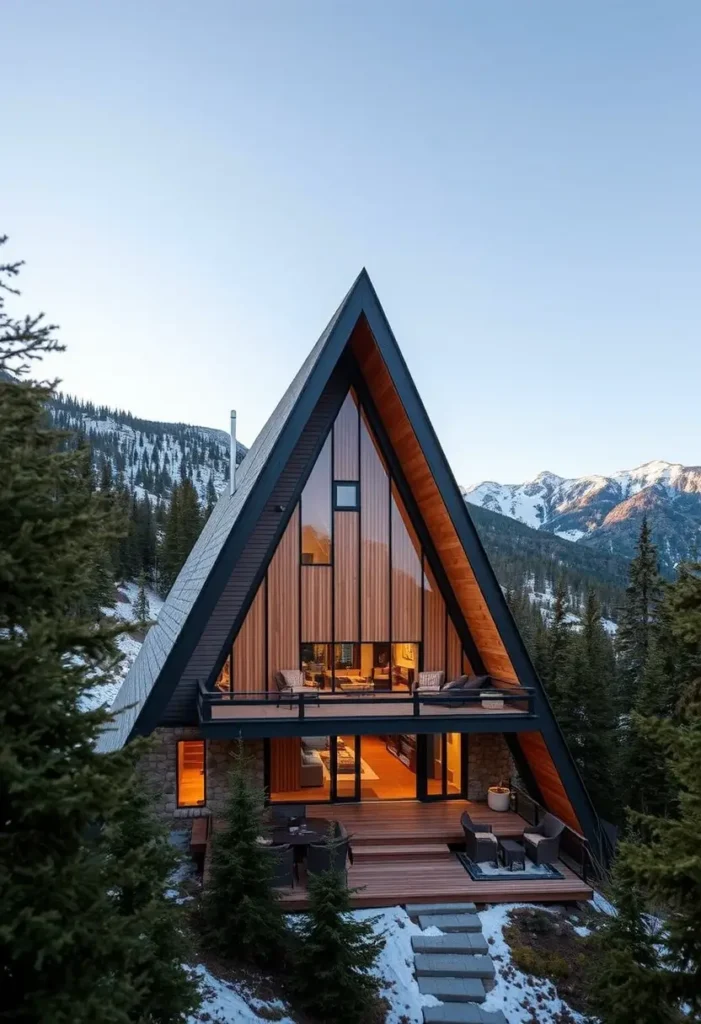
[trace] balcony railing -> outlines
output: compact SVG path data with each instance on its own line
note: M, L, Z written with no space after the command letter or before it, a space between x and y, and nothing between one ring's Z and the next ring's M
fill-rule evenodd
M390 717L395 716L420 718L443 716L457 713L488 715L533 714L534 702L534 689L525 687L510 687L486 697L480 691L455 693L417 694L364 691L334 692L314 691L295 693L280 693L276 691L250 692L207 690L200 681L198 692L198 708L201 721L244 719L248 722L278 717L303 719L310 718L341 718L371 716Z

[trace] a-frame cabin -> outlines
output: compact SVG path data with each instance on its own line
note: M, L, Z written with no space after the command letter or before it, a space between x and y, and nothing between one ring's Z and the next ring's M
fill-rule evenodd
M344 823L368 849L354 870L353 883L367 886L359 901L368 905L439 896L482 900L583 898L590 890L571 868L602 855L602 835L595 813L368 275L362 271L237 470L234 492L222 494L116 698L114 727L102 734L101 749L110 751L143 734L155 739L143 762L144 774L163 816L194 819L221 814L225 802L229 756L236 738L245 740L271 803L299 802ZM556 877L504 884L474 880L447 846L462 839L461 811L505 837L517 837L546 810L565 824ZM512 784L510 810L498 813L485 805L489 787ZM291 906L305 904L299 892L289 895ZM384 845L374 862L371 844ZM385 847L396 843L396 858Z

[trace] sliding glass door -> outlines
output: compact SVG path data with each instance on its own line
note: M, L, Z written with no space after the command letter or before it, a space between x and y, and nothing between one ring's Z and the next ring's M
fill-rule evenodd
M464 797L466 790L467 749L467 737L459 733L427 734L419 738L418 751L419 768L418 777L418 797L425 800Z

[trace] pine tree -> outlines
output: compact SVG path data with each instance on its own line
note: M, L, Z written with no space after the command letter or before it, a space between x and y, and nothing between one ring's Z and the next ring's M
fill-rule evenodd
M291 987L300 1006L323 1021L343 1020L353 1024L362 1024L372 1018L381 982L372 971L385 944L384 938L375 934L373 919L357 920L351 913L351 897L354 891L348 888L345 870L332 869L310 876L308 885L309 911L298 930ZM330 836L326 841L332 848L335 840Z
M619 624L617 643L621 689L620 696L620 711L625 714L629 713L635 704L641 689L651 645L651 639L656 620L661 588L656 547L652 542L647 518L643 517L636 553L629 566L629 582Z
M139 980L138 1020L160 1024L179 1024L200 1002L197 985L193 976L181 967L188 954L181 913L167 893L168 880L181 859L169 841L167 831L156 821L140 779L134 775L132 784L124 794L119 811L106 830L108 851L119 867L118 883L111 893L119 911L148 941L137 943L132 950L128 967L130 974Z
M229 797L224 827L213 835L210 881L204 896L203 909L205 929L212 943L221 953L262 965L279 964L287 946L287 932L277 895L272 887L273 863L269 853L258 840L268 832L263 820L264 794L254 783L249 760L240 742L229 775Z
M93 674L115 658L117 626L106 626L81 612L84 593L95 590L94 571L100 552L117 538L114 519L87 482L90 470L87 449L67 446L63 437L49 427L45 411L52 389L25 381L22 366L60 347L42 317L12 318L5 312L4 293L20 265L0 266L0 512L0 861L0 947L2 1016L19 1024L129 1024L146 1020L140 1006L143 990L151 984L149 969L137 974L133 968L137 951L154 939L145 917L121 913L115 901L123 870L108 848L108 828L122 809L123 795L133 784L134 751L130 748L107 755L95 752L95 741L108 719L106 711L81 711L79 704L94 682Z
M148 597L146 591L146 579L143 571L139 574L138 585L138 591L134 609L137 621L142 624L148 623L150 616L150 607Z
M589 1006L603 1024L669 1024L680 1019L672 1008L664 988L662 966L656 944L659 940L645 912L645 899L628 864L628 845L622 845L614 868L610 896L615 913L608 917L592 942L596 954L592 960L594 972L588 995Z
M548 639L546 668L544 681L552 700L556 699L559 682L559 678L564 670L571 631L570 623L568 617L567 596L567 588L562 577L557 584L553 612L553 618L548 630Z

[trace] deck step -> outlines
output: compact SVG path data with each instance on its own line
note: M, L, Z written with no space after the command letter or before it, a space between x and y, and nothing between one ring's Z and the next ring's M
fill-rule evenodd
M403 856L410 857L421 856L426 858L441 857L451 855L447 844L434 843L434 844L426 843L422 845L414 844L406 844L402 842L395 845L388 844L372 845L353 845L354 859L359 860L371 857L377 858L390 857L394 858Z
M483 955L464 954L428 953L416 953L415 958L415 972L418 977L476 978L493 980L495 976L495 969L491 957Z
M450 1003L429 1007L423 1007L424 1024L507 1024L506 1018L501 1010L493 1011L486 1011L476 1004L472 1003Z
M486 997L485 989L481 980L476 978L450 977L425 977L421 976L417 978L419 990L422 994L434 996L443 1002L483 1002Z
M416 953L461 954L488 954L488 944L481 932L477 933L456 932L458 933L435 935L415 935L411 937L412 950Z
M465 913L474 913L476 909L474 902L462 902L410 904L405 905L406 913L411 917L417 917L423 915L451 915Z
M440 915L419 915L419 924L422 930L435 927L445 932L481 932L481 925L478 915L470 913L455 913Z

